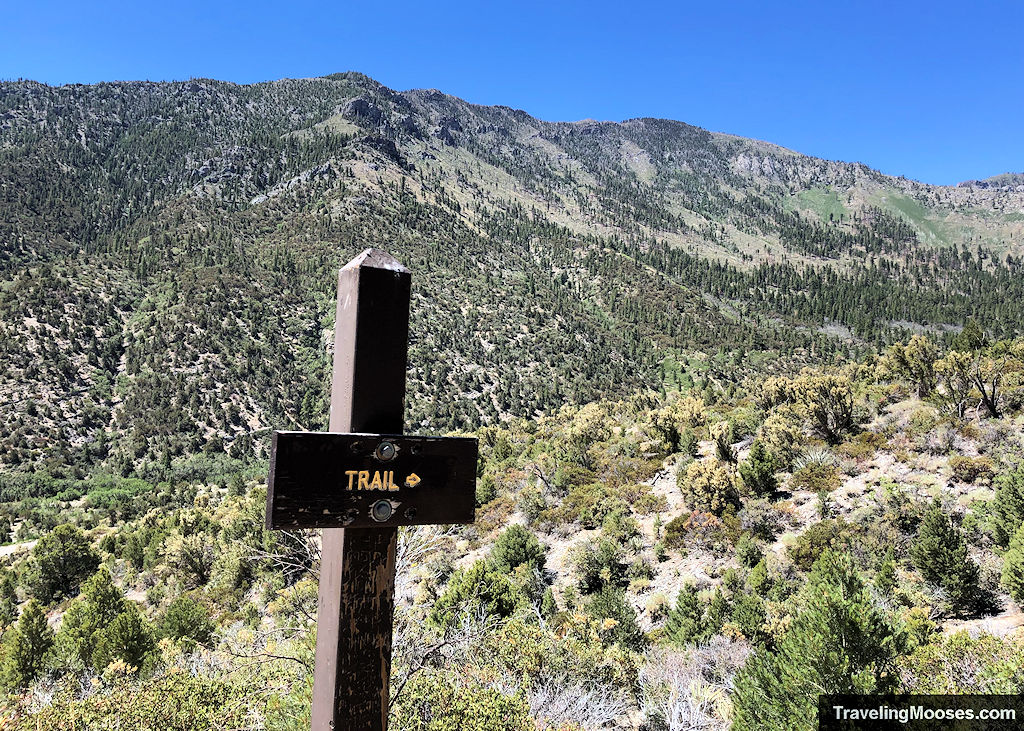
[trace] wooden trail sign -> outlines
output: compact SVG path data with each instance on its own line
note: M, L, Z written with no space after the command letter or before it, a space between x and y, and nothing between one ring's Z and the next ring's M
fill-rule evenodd
M402 525L473 522L477 447L476 439L402 436L411 276L408 270L383 251L368 249L340 269L339 276L329 432L274 432L268 486L267 525L271 528L323 528L322 553L311 722L313 731L385 731L387 727L397 528Z
M477 441L471 438L408 437L396 435L278 432L273 435L268 492L268 528L311 528L364 527L472 522L474 518Z

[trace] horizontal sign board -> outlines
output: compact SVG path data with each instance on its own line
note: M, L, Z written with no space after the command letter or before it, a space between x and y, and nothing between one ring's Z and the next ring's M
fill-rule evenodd
M474 520L475 492L478 446L475 438L278 431L273 434L269 469L267 524L270 529L366 527L432 524L470 523Z

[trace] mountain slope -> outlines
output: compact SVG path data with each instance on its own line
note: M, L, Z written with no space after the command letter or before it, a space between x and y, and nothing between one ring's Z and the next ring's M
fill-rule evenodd
M171 83L130 82L53 88L31 82L0 83L0 347L10 366L0 376L0 402L11 428L0 444L0 463L61 473L105 460L125 473L154 467L202 450L248 458L265 452L264 434L273 427L319 428L325 423L334 269L370 244L389 250L415 272L408 410L410 429L450 429L665 384L701 389L710 381L732 385L755 373L870 349L911 329L948 334L973 317L998 337L1019 333L1024 295L1021 273L1024 194L1001 189L935 187L884 176L862 165L816 160L769 144L717 134L671 120L551 123L505 107L480 107L429 89L397 93L358 73L244 86L206 80Z

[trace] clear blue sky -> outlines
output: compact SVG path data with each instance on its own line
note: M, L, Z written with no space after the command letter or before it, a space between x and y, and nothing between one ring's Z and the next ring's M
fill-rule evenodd
M622 119L640 116L671 117L710 129L763 139L820 157L864 162L887 173L942 184L1024 169L1024 1L804 1L591 2L447 2L440 0L251 2L175 0L164 5L136 2L10 1L0 17L0 79L29 78L53 84L123 79L176 79L210 77L244 83L357 69L396 89L434 87L476 103L509 105L547 120Z

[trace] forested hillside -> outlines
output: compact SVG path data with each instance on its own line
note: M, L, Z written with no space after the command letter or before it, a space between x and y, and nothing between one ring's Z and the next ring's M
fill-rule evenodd
M0 346L8 366L0 378L0 403L9 428L0 445L3 469L80 476L99 463L125 475L202 451L260 458L270 428L322 426L335 269L368 245L385 248L413 270L415 291L408 414L411 429L461 429L651 387L737 387L751 373L853 356L918 331L948 339L971 317L996 338L1019 333L1024 297L1021 270L1024 195L1009 190L934 187L883 176L861 165L831 162L665 120L549 123L505 107L478 107L435 91L394 92L357 73L244 86L205 80L50 87L30 82L0 83Z
M0 729L286 730L308 728L320 544L316 533L264 530L267 453L272 429L325 429L337 269L367 246L385 249L413 272L406 432L475 434L481 441L475 525L400 531L391 728L531 731L816 728L810 692L1024 693L1024 415L1024 197L1013 175L939 188L667 120L545 122L508 107L478 107L434 90L394 92L357 73L244 86L208 80L53 87L26 81L0 83L0 539Z
M994 343L972 328L947 351L920 335L863 361L769 378L758 388L636 392L627 398L559 408L553 415L483 427L475 525L400 530L391 727L399 731L458 728L498 731L630 729L815 729L817 693L991 693L1019 697L1024 690L1024 439L1024 340ZM319 547L316 531L271 532L264 529L264 466L246 467L209 455L173 463L157 482L99 474L62 483L55 497L5 497L0 516L15 533L0 578L0 717L9 729L264 729L280 731L308 728Z

